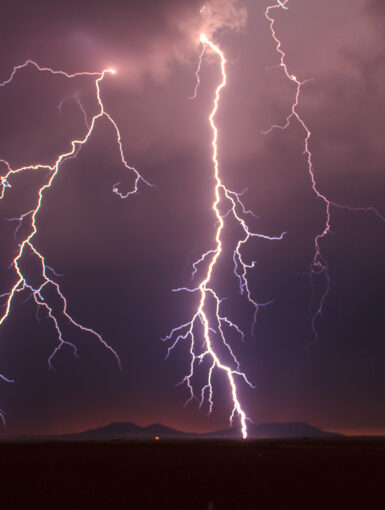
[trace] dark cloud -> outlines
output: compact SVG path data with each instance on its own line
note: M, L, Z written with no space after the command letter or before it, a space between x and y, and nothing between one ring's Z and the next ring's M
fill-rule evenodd
M376 16L385 16L385 6L383 1L381 0L369 0L367 8L370 13Z
M113 0L108 5L104 2L91 2L59 1L54 3L42 0L29 4L22 0L8 4L7 15L0 23L3 47L11 48L12 56L20 62L31 57L40 61L44 59L45 65L60 66L76 71L83 68L94 69L114 66L123 74L126 81L135 83L146 77L163 79L175 62L182 61L194 51L199 44L199 33L205 29L211 35L220 29L235 30L244 26L246 19L246 8L237 0L213 0L206 3L204 13L199 13L203 6L202 1L198 0L189 1L185 0L136 1L124 2L120 0ZM13 29L7 30L10 25Z

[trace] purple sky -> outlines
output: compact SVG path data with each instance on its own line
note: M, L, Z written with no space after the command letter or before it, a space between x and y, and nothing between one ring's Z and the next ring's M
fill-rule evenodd
M385 348L383 328L385 223L373 213L331 208L331 234L320 243L332 283L322 318L317 320L318 342L305 349L312 340L311 317L325 284L323 278L315 278L313 307L310 281L306 274L313 256L315 236L324 228L325 206L313 193L303 151L304 131L296 120L287 129L261 134L272 125L285 123L296 89L284 76L264 12L274 2L213 0L201 14L202 1L189 0L29 2L16 0L5 5L0 22L1 63L0 83L9 77L13 68L30 58L42 65L73 73L114 67L118 73L106 77L101 86L103 103L120 128L126 158L154 187L140 186L138 195L122 200L110 191L117 181L124 192L132 186L132 174L122 167L114 134L108 122L101 120L77 157L63 164L51 190L45 194L35 244L55 271L73 317L100 332L120 355L124 371L120 373L113 357L89 335L68 329L71 341L79 347L79 360L65 347L54 359L55 372L48 369L47 359L57 343L54 329L42 310L36 322L36 306L26 293L16 299L11 314L0 330L0 372L17 381L11 385L0 382L0 406L7 414L7 425L0 434L73 431L122 419L143 424L158 422L186 430L209 430L226 426L230 407L227 384L219 377L214 381L216 402L212 415L207 417L207 406L183 406L187 396L186 387L174 387L188 369L188 346L180 344L166 362L167 345L160 341L174 326L191 319L195 300L189 295L171 293L173 288L190 285L191 264L213 244L214 218L210 209L213 187L208 117L219 76L218 62L211 53L204 58L198 97L191 102L200 50L199 33L204 28L227 57L228 84L222 95L218 114L220 171L227 186L238 193L247 188L243 201L258 217L250 222L257 231L274 235L287 231L283 241L250 240L244 255L258 264L248 273L252 295L258 302L275 301L259 311L255 336L231 340L242 367L257 389L240 385L241 402L254 422L305 421L330 430L372 433L385 432ZM288 71L305 81L298 110L312 132L310 143L318 189L331 200L344 205L367 208L373 206L384 216L384 146L385 10L381 0L289 0L288 10L274 9L275 27L287 56ZM86 130L77 97L90 118L96 109L94 78L65 79L28 68L17 73L13 82L0 90L0 156L14 167L34 163L51 164L75 137L83 136ZM9 266L16 251L15 224L6 220L30 209L45 175L39 172L16 177L0 205L0 294L8 291L16 276ZM253 311L238 294L227 253L214 284L227 299L226 312L249 332ZM38 273L32 258L25 260L25 270L33 281ZM226 234L230 243L237 231L231 228Z

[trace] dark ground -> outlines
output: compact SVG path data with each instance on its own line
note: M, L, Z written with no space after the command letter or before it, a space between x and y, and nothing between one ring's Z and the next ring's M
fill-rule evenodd
M201 441L84 443L56 442L0 443L0 508L5 509L103 509L199 509L203 510L240 509L353 509L385 509L385 439L339 439L308 440L280 441Z

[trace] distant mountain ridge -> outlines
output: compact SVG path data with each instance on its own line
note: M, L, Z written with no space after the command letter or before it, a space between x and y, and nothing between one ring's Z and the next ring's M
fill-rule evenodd
M341 437L342 434L326 431L311 425L305 422L283 422L280 423L248 424L247 428L248 432L248 437L258 439L267 439L272 438L276 439L283 438L300 438L307 437L311 438L324 437ZM231 428L214 432L209 435L212 437L240 437L240 428Z
M241 437L241 431L239 427L234 427L227 429L206 433L189 433L181 431L159 424L153 424L143 427L130 422L115 422L104 426L79 433L69 434L60 436L61 439L88 440L116 440L165 438L172 439L195 438L227 438L235 439ZM317 427L310 425L305 422L289 422L285 423L248 424L248 437L254 439L304 438L305 437L313 438L330 437L341 437L341 434L325 431Z
M65 438L82 439L135 439L161 437L178 437L185 436L185 433L160 424L153 424L143 427L131 422L116 422L94 429L87 430L80 433L68 434L61 437Z

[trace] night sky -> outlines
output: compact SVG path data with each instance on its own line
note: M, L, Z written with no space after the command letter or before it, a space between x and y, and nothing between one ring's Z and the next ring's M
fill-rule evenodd
M116 182L123 193L133 188L133 175L121 164L115 134L107 119L99 119L90 139L75 158L64 162L38 213L35 245L58 275L52 278L59 283L74 318L99 332L121 357L122 373L112 355L92 336L62 322L66 337L78 347L79 358L66 346L55 357L50 371L47 360L57 344L57 335L44 309L38 310L28 291L18 294L0 332L0 372L16 382L12 385L0 381L0 406L8 421L0 434L38 434L77 431L115 421L132 421L142 425L157 422L187 431L206 431L226 427L231 409L228 387L222 376L214 376L214 410L209 417L207 405L183 404L189 396L184 386L174 387L188 371L188 344L180 343L166 361L168 344L160 340L174 327L191 319L197 299L192 294L172 293L175 287L191 286L192 263L213 246L215 221L212 211L213 177L208 117L219 78L218 59L209 51L203 60L197 99L191 100L200 51L199 35L203 28L226 55L228 83L222 94L218 115L220 172L228 188L243 193L244 205L257 215L248 219L253 230L272 235L288 232L280 242L251 238L244 251L247 262L257 261L248 274L252 296L258 303L273 302L259 311L254 335L250 334L253 309L239 293L228 249L216 274L214 284L225 301L222 309L248 333L243 344L234 334L230 342L255 390L240 382L238 392L244 408L255 423L305 421L328 430L366 434L385 433L385 391L384 292L385 222L372 212L331 207L331 233L319 243L328 263L331 286L321 317L317 319L318 341L314 343L311 319L326 283L323 277L315 277L313 290L307 273L314 254L314 237L324 229L325 206L312 190L304 153L304 129L294 119L287 129L262 134L274 124L284 124L295 95L295 85L284 76L264 12L271 0L213 0L201 14L202 0L14 1L4 3L0 24L0 83L8 79L14 66L32 59L42 66L73 73L114 68L117 74L106 76L100 86L103 103L120 128L125 157L153 187L140 183L138 193L123 200L111 191ZM312 133L309 141L318 189L333 202L358 208L374 207L384 216L385 4L382 0L289 0L288 10L274 8L275 28L286 51L289 71L305 83L298 110ZM94 76L68 79L28 67L18 72L12 83L0 89L0 157L15 167L30 164L50 164L87 130L79 101L90 120L97 110ZM8 221L31 209L48 172L41 170L12 177L0 206L0 294L7 292L16 280L11 264L24 227L15 236L16 222ZM38 285L39 268L33 256L26 257L22 265L30 281ZM237 237L237 228L230 225L224 235L229 247ZM61 308L53 292L54 307Z

